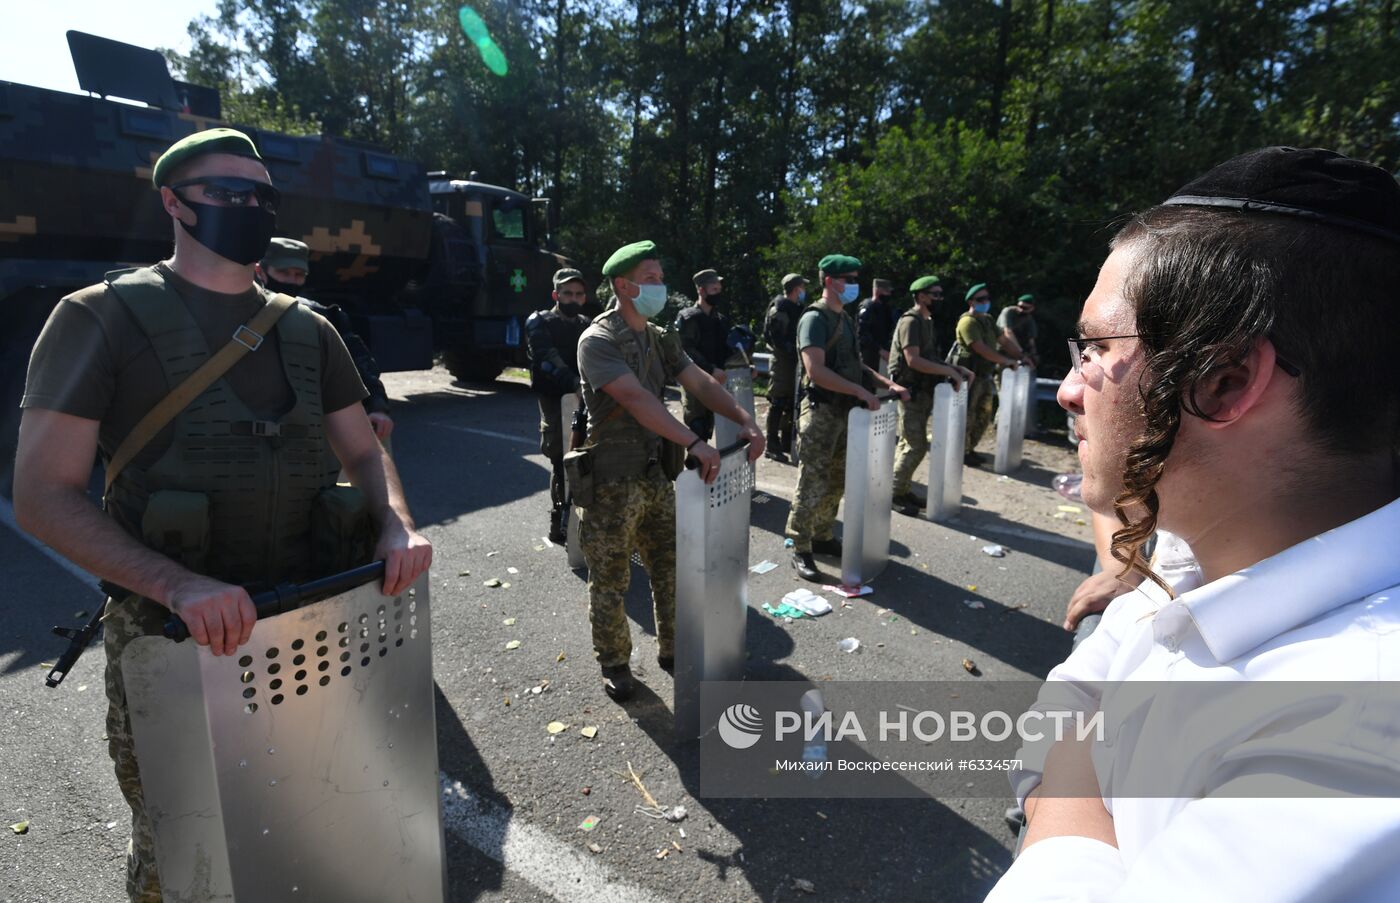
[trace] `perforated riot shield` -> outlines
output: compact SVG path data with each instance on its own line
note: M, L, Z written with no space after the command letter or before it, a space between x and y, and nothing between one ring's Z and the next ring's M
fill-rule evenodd
M1038 414L1037 390L1038 382L1035 369L1031 367L1024 367L1028 372L1025 378L1025 402L1022 412L1022 437L1028 437L1037 428Z
M752 376L748 366L727 368L726 375L725 388L752 417L755 413L755 407ZM739 426L727 418L716 414L715 418L714 443L717 448L726 448L737 442Z
M999 474L1008 474L1021 466L1025 428L1025 410L1028 396L1026 385L1031 369L1024 367L1002 370L996 429L996 446L993 470Z
M681 741L698 738L701 732L699 703L700 681L741 681L745 657L750 507L754 476L748 461L746 445L723 453L720 472L713 484L706 485L695 470L684 471L676 482L676 527L677 558L674 704L676 735Z
M893 465L897 434L897 401L887 398L876 412L858 406L849 412L842 539L842 584L849 586L857 586L876 577L888 564L892 506Z
M934 390L934 405L931 419L932 435L928 459L927 498L924 516L930 520L944 520L956 516L960 510L967 408L969 385L965 380L959 391L954 392L950 383L941 381Z
M381 597L378 581L293 611L260 620L238 655L218 657L193 642L146 636L129 643L122 661L146 807L153 824L163 893L168 900L231 901L444 901L444 849L440 807L430 643L427 573L402 597Z
M568 508L569 513L566 534L567 563L570 569L580 569L586 567L579 537L580 511L571 504L572 491L570 487L568 494L570 501ZM574 415L579 405L579 397L574 393L567 393L561 400L561 417L567 447Z

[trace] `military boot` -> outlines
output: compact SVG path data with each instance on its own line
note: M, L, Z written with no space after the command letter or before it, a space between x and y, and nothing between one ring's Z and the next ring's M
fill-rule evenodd
M567 529L569 510L567 506L557 506L552 509L550 519L548 537L551 542L564 544L567 540Z
M632 697L635 690L635 681L628 665L624 664L616 666L604 666L601 670L604 681L604 689L608 696L618 703L627 701Z
M792 556L792 564L802 578L809 581L818 582L822 579L811 552L794 552Z
M838 558L842 556L842 544L840 538L833 538L822 540L814 539L812 543L812 553L819 554Z

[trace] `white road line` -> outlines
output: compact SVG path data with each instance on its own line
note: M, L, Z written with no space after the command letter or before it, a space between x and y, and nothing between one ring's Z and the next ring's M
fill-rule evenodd
M661 903L663 899L642 888L619 881L607 869L590 859L590 855L552 837L547 832L529 825L493 804L482 799L460 783L441 774L443 790L443 817L446 828L465 842L498 862L543 892L564 903Z
M93 585L96 578L36 538L19 527L16 521L11 503L0 496L0 523L8 527L21 539L26 542L88 587L98 591Z
M467 427L439 422L431 422L431 425L450 430L499 439L510 441L538 448L538 438L531 439L504 433Z
M1079 551L1093 551L1092 542L1066 537L1052 533L1020 528L1008 527L978 526L974 531L968 531L970 535L990 534L1015 537L1035 542L1061 546Z

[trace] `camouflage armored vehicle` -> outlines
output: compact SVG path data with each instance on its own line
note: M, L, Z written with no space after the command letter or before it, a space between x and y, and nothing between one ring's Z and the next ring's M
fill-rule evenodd
M437 350L460 379L493 380L506 365L525 363L524 320L533 310L550 305L550 273L567 262L553 251L547 201L476 181L456 181L371 145L332 136L296 137L246 127L284 196L277 233L307 242L313 254L306 296L345 307L385 371L430 368ZM92 97L0 81L0 306L6 326L0 332L0 452L8 470L14 438L15 415L28 355L42 323L59 298L117 268L154 263L171 254L171 225L149 180L154 161L175 139L214 125L242 126L221 121L217 91L172 80L163 57L152 51L70 30L68 38L80 84Z

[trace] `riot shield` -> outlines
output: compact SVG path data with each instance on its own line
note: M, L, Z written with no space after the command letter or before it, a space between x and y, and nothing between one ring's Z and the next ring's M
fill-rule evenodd
M960 510L965 440L965 428L969 383L964 381L959 391L954 392L950 383L945 381L937 385L934 392L934 405L931 419L932 435L928 459L927 496L925 518L936 521L956 517Z
M286 613L258 619L249 642L236 655L217 657L193 642L146 636L128 644L122 662L145 802L154 829L163 894L169 900L230 900L440 901L445 899L444 845L440 809L430 641L429 575L424 574L406 594L392 599L380 595L378 581Z
M748 366L727 368L724 387L747 412L753 417L755 413L755 407L752 375ZM738 438L739 425L723 416L715 415L714 444L717 448L726 448L734 444Z
M719 475L711 485L704 484L696 470L687 469L676 482L676 617L674 695L675 728L678 741L700 737L700 682L742 680L745 655L750 508L754 474L747 460L748 445L729 447L723 450Z
M569 513L566 532L567 561L569 568L577 570L587 566L583 555L579 538L580 511L572 505L572 488L567 493L569 501L567 505ZM579 406L579 396L575 393L566 393L561 400L561 415L566 447L568 446L573 417Z
M1021 466L1025 427L1025 409L1027 400L1026 383L1031 370L1025 367L1007 368L1002 371L996 429L996 447L993 469L996 474L1008 474Z
M1025 402L1022 412L1022 428L1021 433L1023 437L1029 437L1036 427L1038 418L1037 381L1036 373L1034 367L1024 367L1028 371L1025 381Z
M888 564L892 507L893 463L897 437L897 401L886 398L876 412L858 406L849 412L842 539L842 584L849 586L857 586L876 577Z

